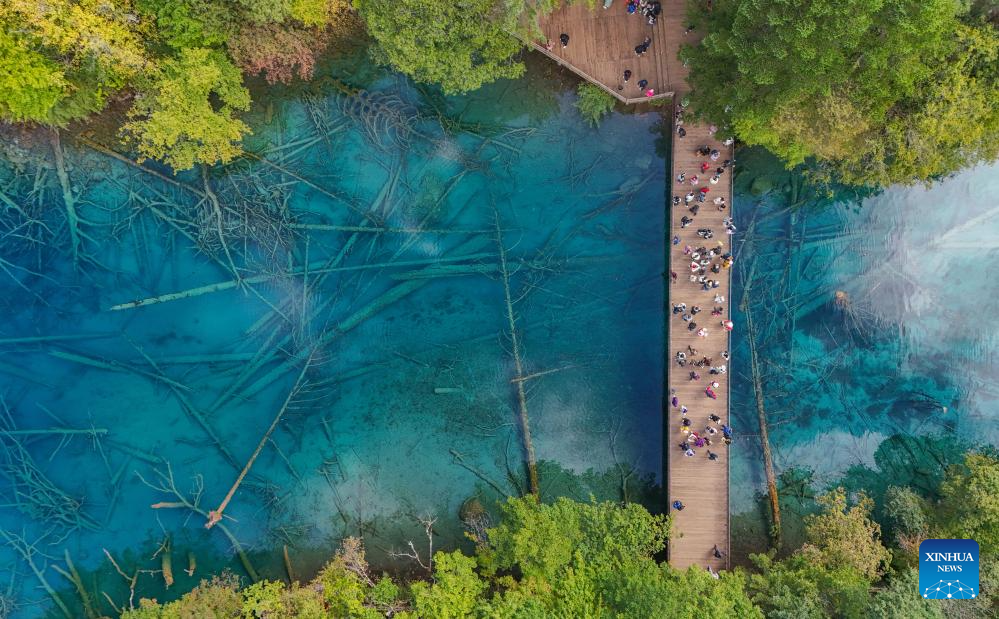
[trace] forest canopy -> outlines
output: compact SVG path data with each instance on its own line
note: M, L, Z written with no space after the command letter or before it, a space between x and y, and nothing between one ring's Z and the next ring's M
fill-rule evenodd
M238 115L249 108L250 100L243 76L258 74L271 83L310 78L318 56L324 49L332 31L349 27L350 15L348 0L50 0L42 4L31 0L5 0L0 6L0 119L60 127L88 117L116 102L129 108L129 120L121 132L142 158L156 158L181 171L200 163L226 162L241 153L241 138L250 130Z
M820 180L875 186L931 180L978 162L999 157L999 37L985 10L950 0L718 0L710 12L690 10L691 19L704 34L702 45L685 47L681 53L690 66L691 105L698 114L733 133L746 144L764 146L792 166L813 161L813 175Z
M523 41L542 37L537 20L560 5L558 0L470 0L460 3L431 0L139 0L7 0L0 5L0 119L62 127L117 104L130 112L122 136L140 156L164 161L176 170L230 160L241 153L241 139L250 130L239 117L249 104L244 76L259 76L271 84L311 79L318 59L334 37L363 24L370 38L372 59L449 94L465 93L493 81L523 75ZM935 179L967 166L999 157L999 16L992 3L977 0L716 0L706 11L703 2L691 0L689 18L704 40L680 52L690 68L692 110L747 144L766 147L792 167L808 162L815 180L877 187ZM581 103L599 118L601 101L592 98Z
M362 541L348 537L334 557L309 584L262 581L241 589L238 577L227 575L207 581L177 601L163 604L148 599L122 616L131 619L186 617L384 617L416 618L501 617L599 617L648 618L713 617L822 619L828 617L884 619L983 619L995 616L999 578L999 498L999 460L994 455L970 451L961 462L946 469L938 486L920 491L908 486L892 486L878 505L864 493L836 487L816 497L816 510L804 518L804 544L795 549L750 556L752 566L714 574L696 567L679 570L657 560L673 532L670 521L633 503L577 502L563 498L544 504L531 496L509 499L500 505L498 524L490 527L484 510L478 515L482 524L467 531L475 546L474 553L436 552L431 559L413 546L416 577L407 580L376 573L366 561ZM981 587L976 600L929 600L918 597L918 544L922 539L951 536L976 538L981 544Z
M517 56L524 46L518 37L537 35L536 17L555 8L557 0L471 0L459 4L437 0L402 0L390 3L361 0L297 0L53 0L40 4L31 0L7 0L0 5L0 120L61 127L83 120L115 103L128 108L128 121L120 134L141 157L157 159L180 171L198 164L226 163L241 153L241 140L250 130L239 116L251 103L243 76L260 76L270 84L312 79L318 59L335 36L353 31L362 21L370 37L372 58L421 82L438 86L447 94L468 92L498 79L519 77L526 68Z

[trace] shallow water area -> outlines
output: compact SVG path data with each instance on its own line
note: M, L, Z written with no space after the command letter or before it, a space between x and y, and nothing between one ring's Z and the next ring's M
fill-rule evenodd
M738 268L736 272L733 403L735 426L743 430L732 465L733 542L742 556L765 547L770 512L757 500L764 487L758 413L749 346L754 343L760 360L758 373L783 506L785 548L800 542L801 515L814 508L813 493L838 484L879 497L891 483L929 491L948 463L956 462L970 447L999 444L996 379L999 375L999 281L993 276L999 266L995 240L999 234L999 164L977 166L928 186L895 187L868 197L838 188L830 197L809 187L800 174L785 172L758 151L745 149L738 154L742 168L737 179ZM747 332L746 312L752 312L754 333Z
M79 607L72 585L45 565L64 565L67 550L94 596L105 591L120 606L128 586L109 564L104 548L128 573L142 568L137 595L171 600L223 565L248 576L233 554L234 539L261 577L283 577L285 546L300 578L317 568L345 535L363 535L373 560L383 562L410 539L426 550L421 519L436 518L434 548L463 544L459 506L474 495L490 506L498 494L527 491L518 386L520 382L544 495L643 499L661 476L661 446L664 162L656 148L658 114L612 115L596 131L582 123L567 97L525 80L495 85L469 97L446 99L389 74L363 87L275 101L256 123L247 160L174 176L151 163L140 169L63 136L59 147L40 139L0 165L7 205L0 289L6 320L0 332L0 393L4 401L1 526L19 545L0 548L1 582L23 617L43 614L51 605L25 559L30 558L69 606ZM205 530L206 511L217 508L259 443L259 457L225 509L221 527ZM175 584L163 589L163 554L171 553ZM68 183L62 183L53 152L63 150Z

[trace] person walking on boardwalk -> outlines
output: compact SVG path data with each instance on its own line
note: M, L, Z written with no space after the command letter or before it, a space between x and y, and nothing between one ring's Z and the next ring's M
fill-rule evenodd
M717 559L721 559L726 555L718 548L717 544L713 547L712 551L712 555Z
M674 509L678 511L682 511L685 507L683 503L679 500L675 500L672 504L673 509Z
M559 38L562 45L563 49L567 47L569 42L569 35L566 33L562 33Z
M716 394L710 385L709 386L705 388L705 395L710 398L715 400L717 399L717 395Z

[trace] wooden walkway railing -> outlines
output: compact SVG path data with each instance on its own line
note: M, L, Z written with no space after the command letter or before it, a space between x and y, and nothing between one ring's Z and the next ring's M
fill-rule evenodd
M560 66L564 66L576 74L581 78L593 84L598 86L624 104L635 104L664 99L671 99L675 96L672 91L656 94L651 97L646 96L625 98L620 92L595 78L582 69L550 52L543 46L537 43L530 43L530 46L535 50L547 56L554 61Z

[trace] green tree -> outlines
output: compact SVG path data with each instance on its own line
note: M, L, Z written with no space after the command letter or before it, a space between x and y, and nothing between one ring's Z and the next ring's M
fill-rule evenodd
M219 576L202 581L199 585L176 601L166 604L159 604L156 600L140 599L139 609L123 612L122 617L126 619L178 619L182 617L238 617L242 615L243 599L239 591L239 578L230 573L226 572Z
M437 552L434 558L434 582L432 586L425 582L419 582L412 585L411 589L417 614L428 619L461 619L472 615L480 596L489 585L475 572L476 563L475 559L464 555L458 551L449 553Z
M17 122L47 122L54 107L66 94L68 84L59 66L55 63L36 51L29 49L27 42L16 34L7 24L0 22L0 114L5 120Z
M938 528L941 536L946 537L975 539L980 545L982 554L992 556L999 554L999 459L991 455L973 452L966 455L964 464L950 467L941 488L942 499L939 508Z
M866 577L851 566L845 565L828 567L817 561L807 552L798 552L783 560L777 562L772 555L750 555L757 571L748 575L747 588L753 602L759 606L769 619L819 619L832 616L841 617L861 617L867 608L870 583Z
M998 155L995 92L994 31L989 27L971 27L961 24L959 3L946 0L724 0L710 13L697 12L700 27L708 31L700 46L684 48L683 55L690 65L691 99L696 112L738 135L747 144L764 146L794 166L813 158L818 164L812 172L821 178L856 184L880 185L926 180Z
M135 140L141 158L160 159L177 170L188 169L199 163L209 164L228 162L242 153L240 139L250 131L249 127L235 116L236 111L249 109L250 98L237 68L221 53L202 48L182 49L177 58L165 61L147 89L138 96L130 113L131 121L125 125L124 132Z
M925 537L928 530L927 506L925 500L909 487L890 486L886 492L882 510L886 520L897 540L900 536L909 537Z
M1 98L8 98L8 105L0 104L0 113L7 111L14 120L29 120L60 126L102 110L110 97L148 67L150 63L129 5L115 0L53 0L41 3L30 0L6 0L0 3L0 24L6 36L0 44L1 63L11 67L3 73L11 81L18 81ZM21 112L9 106L13 103Z
M861 492L854 505L850 507L844 488L838 488L815 499L823 509L821 513L809 515L805 519L807 545L800 551L831 571L841 566L852 567L871 582L875 581L883 575L891 557L890 552L882 545L880 537L880 525L869 518L874 502Z
M562 497L549 505L529 498L511 499L503 506L501 523L489 532L489 548L482 550L482 559L487 568L494 570L510 570L515 568L525 576L553 580L578 557L589 562L604 560L614 561L637 556L650 558L663 549L669 534L669 520L663 516L654 516L638 504L618 505L610 502L594 503L578 503Z
M355 0L355 4L377 44L373 52L377 61L390 65L419 82L439 84L446 94L455 94L475 90L484 84L498 79L519 77L524 71L524 65L513 58L522 45L503 28L503 5L495 0L469 0L460 4L443 0L398 0L394 2L379 0Z
M136 5L141 13L155 20L156 26L156 35L165 43L175 49L198 47L217 47L225 42L234 28L236 18L229 4L212 0L137 0Z
M577 90L578 98L575 105L584 119L592 126L596 127L602 118L614 108L616 101L614 97L599 87L587 82L579 84Z
M917 569L908 569L891 578L888 586L875 594L868 610L868 618L873 619L944 619L945 615L939 601L925 599L919 596L919 577Z
M124 619L178 618L191 616L292 618L347 617L370 619L391 615L400 619L461 619L467 617L546 619L550 617L696 617L762 619L762 614L747 596L745 576L739 571L713 575L697 567L681 571L657 562L652 556L663 550L669 520L650 514L641 506L609 503L577 503L563 498L548 506L528 497L509 500L502 508L502 524L488 531L488 542L479 546L475 557L457 551L435 553L432 580L410 583L408 599L399 599L401 589L387 577L375 581L370 574L359 540L348 538L332 560L309 585L288 587L280 582L261 581L239 592L230 580L207 583L177 601L162 605L145 599L140 610L124 613Z

